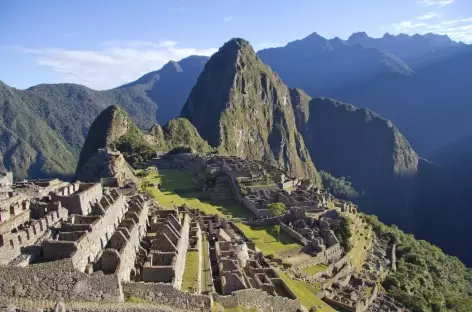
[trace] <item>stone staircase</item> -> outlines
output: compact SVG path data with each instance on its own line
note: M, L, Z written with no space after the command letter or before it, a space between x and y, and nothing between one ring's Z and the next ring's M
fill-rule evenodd
M219 176L216 180L215 185L211 191L210 190L210 194L211 202L217 204L226 203L230 203L234 202L234 198L231 187L228 177L224 176Z

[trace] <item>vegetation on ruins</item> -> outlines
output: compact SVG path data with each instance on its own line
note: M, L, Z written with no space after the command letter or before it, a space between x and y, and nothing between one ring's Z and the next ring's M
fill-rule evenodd
M391 273L382 284L389 294L401 302L413 312L434 311L472 311L472 273L459 259L445 254L437 247L423 240L416 240L413 235L405 233L395 226L388 226L380 222L374 215L364 215L365 219L371 224L379 238L388 240L391 245L396 244L396 271Z
M352 233L351 234L352 221L347 217L342 217L341 219L340 228L339 232L337 232L338 239L341 245L344 249L346 251L350 250L352 247L351 241Z
M274 231L277 235L277 239L280 240L280 225L275 225L274 227Z
M329 173L325 171L321 170L320 174L324 187L329 193L338 198L352 200L360 196L359 194L353 186L351 181L350 181L344 177L335 177Z
M286 209L285 205L281 202L276 202L268 205L267 206L268 210L269 209L273 216L280 216L285 214L287 210Z

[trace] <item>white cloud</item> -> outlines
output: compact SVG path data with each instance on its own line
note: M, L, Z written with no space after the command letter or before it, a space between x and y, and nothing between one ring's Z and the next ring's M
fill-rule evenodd
M455 0L418 0L417 3L418 4L421 6L428 7L432 6L443 7L451 4L455 2Z
M439 18L443 16L442 15L441 13L430 12L428 13L427 13L423 15L416 18L418 20L427 20L435 18Z
M21 47L17 48L23 53L31 55L35 58L37 64L47 68L55 74L60 82L68 82L82 84L95 89L109 89L134 80L151 71L157 70L170 60L179 60L191 55L210 55L218 50L213 48L201 49L181 47L174 41L151 42L141 41L131 41L125 42L109 41L103 43L98 50L70 50L55 48L44 48L34 49Z
M448 35L452 39L458 41L462 41L466 43L472 43L472 17L467 18L452 20L443 20L436 23L419 22L416 20L404 21L397 23L391 25L396 31L409 34L425 34L431 32L442 35Z
M234 18L231 16L227 17L226 16L223 20L225 21L223 22L229 22Z

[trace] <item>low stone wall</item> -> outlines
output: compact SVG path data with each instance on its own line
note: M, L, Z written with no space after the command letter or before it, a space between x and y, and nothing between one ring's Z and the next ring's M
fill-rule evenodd
M0 266L0 295L11 297L20 297L32 299L42 299L64 301L98 301L123 302L123 297L120 283L117 275L88 275L75 269L70 259L30 265L25 267L5 266Z
M296 240L304 246L308 244L308 241L304 237L294 230L288 226L282 223L280 225L281 229L291 237Z
M206 295L200 295L182 292L172 287L172 284L156 283L132 282L123 282L122 285L124 294L127 296L133 296L142 299L174 307L181 309L199 311L211 311L212 299Z
M247 308L253 308L265 311L272 311L272 309L279 312L294 312L302 308L299 299L293 300L278 296L273 296L260 289L247 289L245 290L241 290L234 292L230 295L226 296L222 296L215 293L213 294L213 300L221 305L225 308L234 308L238 306L243 306Z
M262 226L275 225L279 223L279 218L275 217L277 218L271 218L260 220L252 220L243 222L244 224L254 226Z

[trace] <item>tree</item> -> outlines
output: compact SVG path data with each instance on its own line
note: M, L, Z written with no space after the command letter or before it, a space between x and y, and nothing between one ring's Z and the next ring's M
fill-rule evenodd
M274 226L274 231L275 231L277 235L277 238L280 242L280 224L279 226L278 224Z
M286 208L284 204L280 202L276 202L278 203L274 203L270 204L267 206L270 211L271 211L272 215L276 217L279 216L284 215L286 211Z

